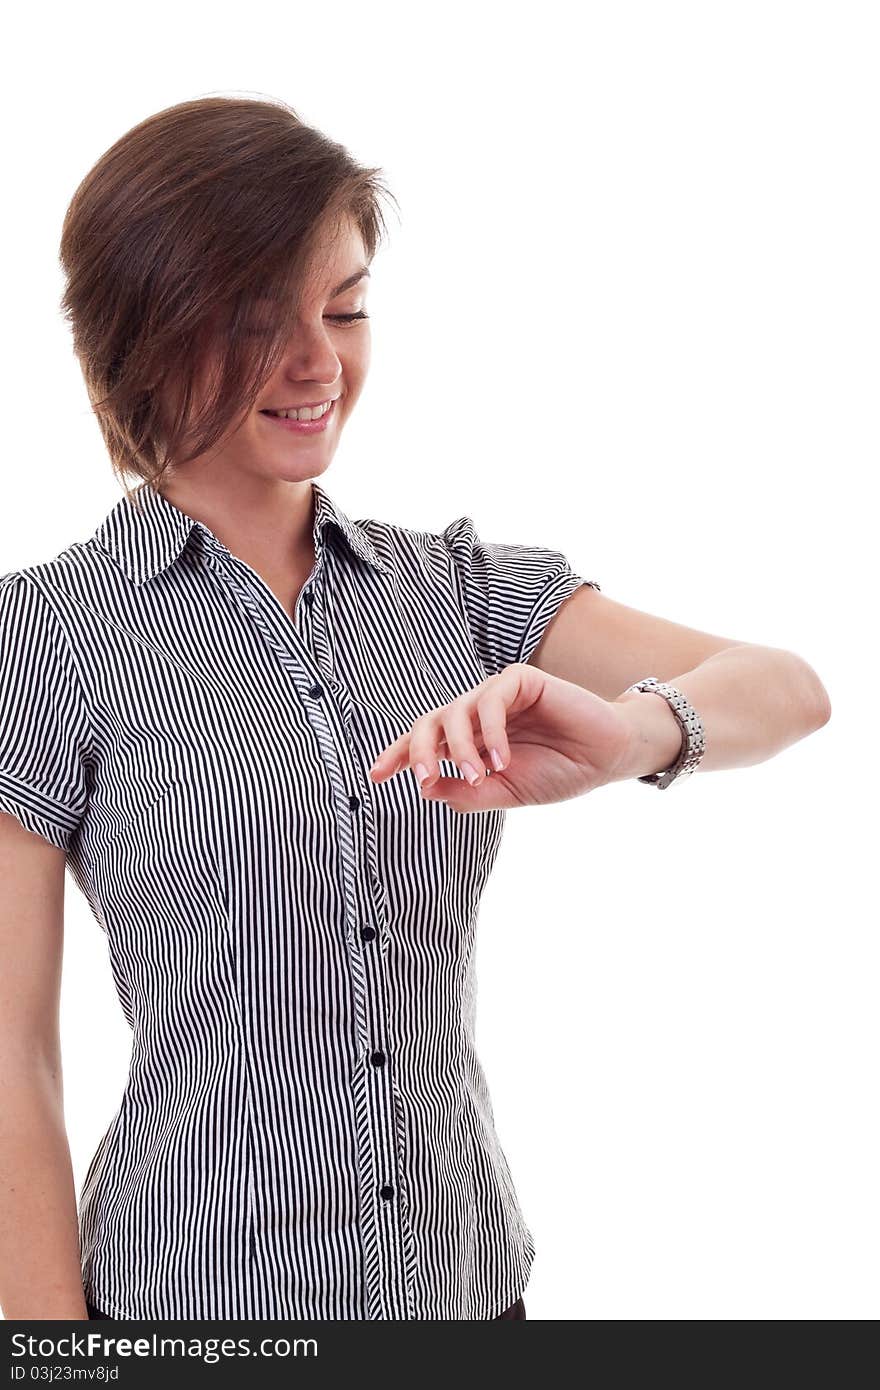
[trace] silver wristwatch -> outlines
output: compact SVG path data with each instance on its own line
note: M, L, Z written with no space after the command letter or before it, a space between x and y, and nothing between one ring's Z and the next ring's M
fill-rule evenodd
M696 711L681 691L676 687L649 676L628 687L626 693L630 691L646 691L655 693L667 701L682 731L682 745L677 760L665 771L641 776L636 780L654 785L659 789L666 789L676 780L693 772L699 764L705 751L705 746L702 723Z

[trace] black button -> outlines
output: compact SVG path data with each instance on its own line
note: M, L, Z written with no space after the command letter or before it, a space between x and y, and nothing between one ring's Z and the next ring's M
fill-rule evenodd
M386 1059L384 1052L380 1050L376 1050L371 1055L371 1061L373 1065L378 1067L384 1065Z
M373 940L376 935L376 930L370 926L366 926L362 928L360 933L362 940L368 942Z
M319 697L323 694L322 688L319 684L315 684L309 689L309 694L314 697Z
M304 600L307 604L311 605L313 601L313 593L311 589L306 589L303 594Z
M360 804L360 801L358 797L352 794L349 799L349 805L351 810L354 811L358 809Z
M380 1195L386 1200L390 1200L394 1194L394 1187L386 1183L380 1190Z

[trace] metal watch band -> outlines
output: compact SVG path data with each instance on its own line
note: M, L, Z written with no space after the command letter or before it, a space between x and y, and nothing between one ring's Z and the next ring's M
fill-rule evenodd
M654 677L647 677L628 687L626 693L630 691L645 691L657 694L667 701L682 731L682 746L677 760L665 771L641 776L636 780L656 786L660 790L668 788L673 782L692 773L700 763L705 750L705 743L702 723L695 709L679 689Z

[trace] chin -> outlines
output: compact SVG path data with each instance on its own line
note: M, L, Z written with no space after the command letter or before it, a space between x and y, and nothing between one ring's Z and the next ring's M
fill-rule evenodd
M313 454L308 457L304 456L299 460L289 458L266 460L261 471L278 481L291 482L304 481L320 475L327 470L333 455L321 455Z

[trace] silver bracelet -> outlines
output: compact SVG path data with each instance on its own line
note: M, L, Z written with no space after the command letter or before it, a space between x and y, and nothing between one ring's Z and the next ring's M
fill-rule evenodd
M628 687L626 693L633 691L647 691L657 694L667 701L682 731L682 745L677 759L666 771L640 776L637 781L654 785L660 790L668 788L673 782L693 772L699 764L705 751L705 744L702 723L695 709L679 689L654 677L647 677Z

